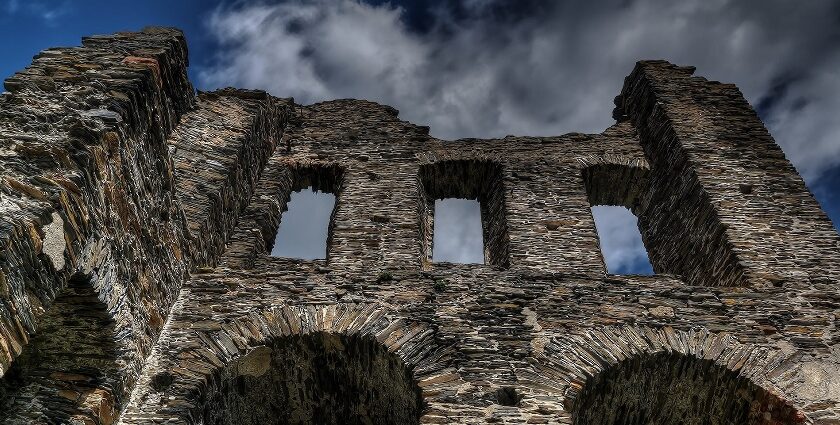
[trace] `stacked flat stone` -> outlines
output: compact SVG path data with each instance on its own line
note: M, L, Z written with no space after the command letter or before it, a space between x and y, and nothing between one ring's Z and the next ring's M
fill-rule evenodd
M600 134L447 141L431 138L427 128L400 120L394 108L362 100L338 100L304 106L257 91L229 89L195 94L186 76L187 47L178 29L152 28L138 32L86 38L82 47L44 50L27 69L8 79L0 103L0 372L0 418L5 423L291 423L840 424L840 237L737 87L692 76L693 70L660 61L639 62L616 99L615 125ZM325 261L273 258L269 253L292 192L308 186L335 194ZM432 263L435 198L470 197L481 203L486 265ZM650 277L607 274L590 208L594 205L623 205L635 213L656 274Z

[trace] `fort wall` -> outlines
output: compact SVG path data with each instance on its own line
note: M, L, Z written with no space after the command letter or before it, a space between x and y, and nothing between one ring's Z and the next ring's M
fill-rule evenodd
M737 87L693 76L693 69L658 61L639 61L616 100L615 124L600 134L439 141L424 127L402 121L393 107L347 99L304 105L256 91L230 89L195 94L186 76L187 46L179 30L151 27L140 32L86 38L81 47L45 50L26 69L7 80L0 101L0 348L0 418L6 423L262 423L268 416L282 423L332 422L357 423L673 423L840 424L840 237ZM336 194L324 260L293 260L268 255L292 191L309 186ZM474 197L481 205L486 264L433 263L434 200L444 197ZM590 208L595 205L621 205L635 212L656 275L630 276L607 274ZM267 408L286 412L266 416Z

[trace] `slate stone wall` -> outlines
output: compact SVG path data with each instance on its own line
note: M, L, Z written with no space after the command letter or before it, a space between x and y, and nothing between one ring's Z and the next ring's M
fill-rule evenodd
M56 335L48 310L59 304L69 275L81 273L113 322L116 370L93 367L86 376L118 383L109 406L78 395L65 403L68 386L57 379L39 380L38 401L24 416L0 412L8 423L48 422L54 405L81 423L245 423L249 421L381 423L650 423L679 423L677 418L691 418L691 423L840 424L839 236L742 95L732 86L692 76L692 70L657 61L639 62L616 100L616 124L599 134L446 141L429 136L428 128L401 121L393 108L362 100L338 100L303 106L259 92L230 89L194 95L185 76L186 45L177 30L151 29L86 40L86 47L44 52L28 70L8 80L2 103L2 221L0 349L4 350L4 405L22 400L11 383L10 365L45 351L29 341L45 329ZM291 192L309 185L335 194L325 260L309 261L270 257L269 252ZM467 195L481 201L487 265L466 265L431 262L434 198ZM656 276L607 275L590 207L599 204L627 206L637 215ZM327 406L341 416L317 416L313 406Z
M191 269L215 262L222 248L223 241L249 194L264 162L281 135L288 103L258 93L225 91L197 98L186 76L187 48L182 33L175 29L151 28L138 32L85 38L81 47L49 49L36 56L31 66L5 81L6 92L0 98L0 213L0 370L5 376L19 355L40 358L29 346L57 307L70 275L87 275L95 298L99 299L113 324L113 358L102 360L118 366L108 372L108 398L73 386L99 388L101 370L82 367L85 349L92 341L72 329L50 331L48 336L79 352L80 364L66 366L76 374L71 383L61 379L37 379L38 369L18 369L29 386L7 385L3 402L24 406L0 411L3 423L37 423L55 416L53 406L60 406L64 420L112 423L165 322L179 289ZM206 138L217 137L213 148L197 147L201 152L185 159L184 154L199 144L197 132L187 141L179 139L196 122ZM239 140L229 141L242 157L225 150L228 137L206 125L208 121L218 122ZM201 161L198 180L186 170L191 161ZM226 118L198 118L214 107ZM223 157L224 166L211 167L214 155ZM223 108L213 104L224 96ZM214 235L201 235L202 226Z

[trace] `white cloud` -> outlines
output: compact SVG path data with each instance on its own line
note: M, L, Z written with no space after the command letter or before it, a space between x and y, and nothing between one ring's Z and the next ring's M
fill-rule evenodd
M826 56L823 64L810 70L807 78L792 82L784 95L775 106L766 123L776 140L780 143L789 159L796 165L807 181L817 180L821 172L840 163L840 54Z
M7 13L12 14L23 13L36 16L43 20L46 25L53 26L57 24L57 20L65 15L69 12L69 5L67 1L44 2L35 0L26 0L23 4L18 0L7 0L5 9Z
M598 133L611 124L612 101L637 59L666 59L678 64L698 66L698 75L737 84L752 103L766 107L765 119L773 135L805 178L813 183L826 168L840 165L840 73L840 6L827 0L791 3L784 0L741 1L727 0L662 1L652 0L588 2L517 2L508 9L529 5L540 9L533 13L492 13L502 3L492 0L473 0L462 3L461 15L449 14L439 6L434 14L437 24L428 32L413 31L406 22L405 10L387 3L375 6L350 0L292 1L275 4L245 4L217 10L208 25L222 47L214 66L201 71L199 85L206 88L230 86L265 89L278 96L293 96L300 103L347 97L372 99L399 108L402 118L430 127L435 136L446 138L522 135L555 135L573 131Z

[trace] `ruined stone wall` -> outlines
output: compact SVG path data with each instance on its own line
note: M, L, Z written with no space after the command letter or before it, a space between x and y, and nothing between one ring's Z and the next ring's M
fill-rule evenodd
M14 370L15 384L3 386L0 418L5 423L31 423L46 419L112 422L117 415L167 317L179 289L190 270L216 261L225 237L252 190L261 167L280 138L287 104L262 94L223 91L197 98L186 76L187 46L179 30L153 28L138 32L86 38L81 46L42 51L28 68L5 81L7 92L0 97L0 163L3 169L0 184L0 299L0 370L5 376L20 354L29 359ZM56 325L41 329L41 322L68 308L76 315L106 314L100 334L111 334L109 354L99 353L101 340ZM101 305L90 302L87 310L65 305L61 295L70 277L84 282ZM111 365L107 379L85 359L92 357ZM53 363L63 370L46 374L38 366ZM33 336L44 343L28 349ZM225 122L216 131L207 122ZM213 139L213 148L200 147ZM74 364L67 352L79 357ZM203 237L209 228L214 237Z
M9 353L4 372L42 329L60 328L45 310L74 300L54 301L69 276L81 271L111 316L115 345L133 347L117 369L124 396L106 409L91 396L67 396L79 383L65 384L22 362L2 379L29 379L41 403L22 404L13 384L4 386L3 402L22 405L9 423L45 422L58 409L93 423L288 423L646 423L755 424L840 423L839 236L736 88L691 76L691 70L660 62L639 62L616 101L616 124L600 134L448 141L431 138L428 128L401 121L393 108L366 101L338 100L304 106L256 92L230 89L193 95L185 79L174 85L171 75L185 75L186 56L157 55L149 61L137 45L146 42L186 52L180 32L158 29L94 40L100 72L138 77L137 99L157 99L147 121L126 119L129 109L108 102L90 107L20 97L20 87L43 85L37 59L27 76L14 77L2 101L41 115L62 104L61 118L72 123L91 113L103 127L114 114L123 117L114 124L133 136L106 151L105 136L82 143L48 125L30 138L8 136L52 120L3 117L4 168L2 281L4 306L44 298L32 312L8 308L0 341ZM292 191L309 186L336 194L325 260L308 261L270 257L274 236ZM472 197L481 203L486 265L432 263L435 198ZM594 205L622 205L634 210L657 275L649 276L607 275L590 209ZM60 200L77 193L77 206L51 203L45 175L52 181L74 173L91 177L77 181L78 190L56 189ZM103 173L127 188L123 199L105 196ZM59 160L64 152L95 152L103 151L100 161ZM45 163L32 147L48 136L55 147ZM112 383L113 369L95 366L86 373ZM60 217L67 245L56 252L54 230ZM85 268L93 246L109 255ZM103 282L120 282L126 295L118 298ZM134 227L122 223L127 213L141 214ZM91 217L84 232L73 230L80 217ZM124 158L138 159L161 168L143 168ZM158 316L140 314L144 306L155 306ZM113 388L93 381L89 391Z
M681 274L691 283L705 285L782 286L788 281L802 279L836 281L840 276L840 256L836 230L737 87L692 76L695 68L674 66L664 61L647 61L639 64L627 78L614 115L621 120L631 120L639 131L641 143L654 168L650 209L639 214L652 248L655 268Z

